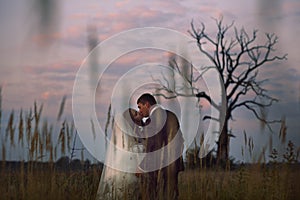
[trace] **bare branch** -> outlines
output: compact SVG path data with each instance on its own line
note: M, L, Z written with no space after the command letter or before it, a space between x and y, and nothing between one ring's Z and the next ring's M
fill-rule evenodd
M201 92L195 95L197 96L195 97L199 98L203 98L207 100L211 105L218 109L220 109L220 106L217 105L210 97L211 96L208 96L205 92Z
M220 122L220 119L218 118L213 117L209 116L204 116L203 119L203 121L208 120L206 119L213 120L219 122Z
M224 25L222 16L220 19L214 19L216 24L216 34L208 34L203 22L197 28L192 20L191 24L191 28L188 32L193 39L195 39L199 52L212 63L208 66L203 66L200 74L193 74L193 66L190 64L191 71L187 77L184 70L187 65L177 62L175 58L169 61L175 72L181 74L185 82L181 85L177 85L171 89L168 78L163 76L163 81L158 80L161 85L157 90L158 96L162 96L166 98L175 98L179 96L184 96L188 97L193 96L199 99L204 99L221 112L221 105L216 104L209 94L203 91L203 89L194 86L203 76L207 71L216 67L221 76L221 81L223 81L226 97L225 101L227 110L225 120L225 128L222 129L222 138L218 144L226 149L226 145L221 143L228 143L228 139L230 134L228 130L228 121L233 120L232 115L237 108L243 108L253 113L257 119L267 125L272 132L270 124L280 122L280 120L267 120L263 110L271 106L277 100L267 94L267 89L263 87L263 83L267 80L258 80L259 69L266 64L287 59L287 54L281 55L275 55L275 47L278 42L278 37L274 34L265 34L265 41L261 42L257 40L258 30L255 29L251 32L247 32L245 28L237 29L234 25L234 21L228 25ZM220 120L214 119L210 116L206 116L202 119ZM255 94L255 98L251 97Z
M247 104L249 103L244 102L246 103L241 103L239 106L239 107L242 106L246 107L248 110L252 111L252 112L255 116L258 119L266 125L267 125L268 128L272 133L273 131L271 127L270 124L277 123L281 122L281 120L267 120L259 115L257 112L257 110L255 110L255 108L249 105ZM256 102L250 102L256 104L258 103Z
M207 43L205 42L200 42L205 39L206 40L211 44L214 46L216 46L219 44L205 34L205 26L202 22L201 25L202 25L201 29L196 30L194 26L193 22L192 20L191 25L192 31L188 31L192 37L196 39L197 45L200 51L201 52L206 55L213 64L217 67L219 67L218 63L215 60L213 55L212 55L202 47L204 46L203 45Z
M274 103L272 102L277 102L277 100L276 99L272 99L268 102L270 103L260 103L256 101L256 99L252 100L246 100L240 103L236 104L233 107L232 105L232 110L233 110L237 108L245 105L246 104L251 104L255 105L259 107L268 107L272 105Z

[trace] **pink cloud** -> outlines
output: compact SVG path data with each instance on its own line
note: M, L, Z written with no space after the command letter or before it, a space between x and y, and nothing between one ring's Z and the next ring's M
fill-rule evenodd
M186 15L188 11L188 9L179 2L175 2L174 0L166 0L162 1L156 1L153 3L157 10L162 10L163 8L165 12L169 13L173 13L177 15Z
M72 20L78 20L85 19L89 17L89 14L87 13L76 13L70 16L71 21Z
M169 58L167 54L163 51L153 50L138 50L124 55L115 61L114 64L119 65L134 66L149 62L155 62L163 64L166 64Z
M218 17L222 16L222 11L220 9L213 6L206 5L203 5L199 6L199 11L202 13L207 13L208 16Z
M129 4L130 3L132 2L129 0L121 0L123 1L119 1L115 3L115 7L120 8L124 7L124 6Z
M284 1L282 2L283 6L282 4L283 12L285 13L289 13L298 12L300 8L300 2L294 1L293 2L287 1L289 2Z
M137 15L142 17L145 18L156 18L158 16L159 12L157 11L152 10L148 10L140 9L139 11L138 9Z
M62 38L62 34L59 32L50 32L48 33L40 33L32 36L32 42L42 47L50 44L54 41L57 41Z
M100 42L105 40L109 38L110 36L111 38L111 34L107 33L100 33L99 38Z
M127 23L124 23L118 22L114 24L111 26L111 31L115 33L117 33L121 31L123 31L129 29L133 27L133 24L131 22Z
M50 45L55 41L59 42L63 41L67 41L72 42L70 41L79 42L83 42L84 38L84 34L86 33L86 26L81 24L82 25L76 25L70 26L66 28L66 29L59 32L53 32L41 33L35 34L32 38L32 42L42 47L50 44Z
M23 72L30 74L37 75L39 76L44 74L51 73L74 73L75 70L73 69L79 69L77 68L81 65L81 61L60 61L51 64L47 64L36 66L38 65L28 65L23 67Z
M66 29L65 34L69 37L77 37L82 34L82 32L86 30L82 25L76 25L74 26L70 26Z
M119 1L114 4L123 10L111 11L107 9L101 9L94 12L98 13L91 15L93 23L97 28L99 40L102 41L113 35L118 33L129 29L134 28L145 26L160 26L164 27L181 29L186 32L186 28L182 28L183 26L179 25L181 20L174 20L179 15L186 15L186 7L177 2L170 1L156 2L158 1L151 2L151 7L145 4L137 3L131 3L131 1ZM79 42L81 45L85 44L86 40L85 36L86 32L86 27L81 25L73 25L64 30L63 35L64 40L78 45ZM73 20L86 18L88 13L78 13L72 15L71 18Z
M43 100L47 100L49 98L50 94L50 92L48 91L46 91L42 93L41 97Z
M109 27L109 31L111 31L111 32L124 30L129 28L133 28L143 26L159 26L163 24L167 21L171 21L174 17L174 16L180 14L177 12L170 11L167 9L163 11L159 10L151 9L149 7L143 6L137 6L129 10L121 12L102 13L97 14L96 19L97 23L99 27Z

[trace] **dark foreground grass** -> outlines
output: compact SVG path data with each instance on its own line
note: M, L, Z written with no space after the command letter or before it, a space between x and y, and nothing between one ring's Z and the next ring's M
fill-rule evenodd
M235 199L239 200L242 199L300 199L300 186L299 182L300 178L300 171L299 166L289 166L285 165L268 167L263 165L254 165L246 167L240 167L239 169L232 171L225 171L208 169L187 171L180 175L180 199L226 199L230 200Z
M250 165L252 166L242 167L233 171L228 171L213 169L201 169L187 170L181 173L179 177L179 183L180 199L184 200L193 199L263 199L300 199L300 192L299 188L300 172L299 166L278 165L270 167L263 165ZM34 166L26 168L21 168L17 170L1 170L0 189L0 199L70 199L74 200L95 199L96 194L100 178L101 171L95 168L87 171L58 171L50 166L43 169L34 169Z
M74 199L72 200L81 199L95 199L96 192L98 187L101 171L94 169L86 171L58 171L50 166L43 169L35 169L31 165L28 169L24 170L22 168L19 171L15 170L2 170L1 174L0 187L0 199L30 199L35 200L46 199L52 200Z

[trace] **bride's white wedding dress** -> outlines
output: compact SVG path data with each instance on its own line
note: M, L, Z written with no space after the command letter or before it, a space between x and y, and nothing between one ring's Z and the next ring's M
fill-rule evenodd
M140 199L140 189L141 185L140 180L135 174L137 167L142 158L140 158L138 154L134 153L140 153L144 151L144 147L138 143L137 138L132 136L139 131L139 127L135 124L131 123L128 130L132 131L130 136L114 122L112 135L108 147L105 161L105 165L102 172L100 181L97 193L97 200L112 199Z

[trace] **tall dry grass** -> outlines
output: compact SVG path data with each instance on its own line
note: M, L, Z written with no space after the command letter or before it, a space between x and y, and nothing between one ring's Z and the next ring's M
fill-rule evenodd
M101 172L98 165L88 165L89 169L79 170L70 170L70 166L63 170L56 168L56 161L58 161L58 156L67 156L71 155L72 159L66 164L71 164L75 156L76 151L81 151L81 157L80 166L84 164L84 158L83 153L85 149L76 147L76 132L73 121L68 123L66 119L62 121L64 108L66 100L66 96L64 96L59 107L56 124L49 124L47 120L42 121L43 104L39 104L35 101L32 107L26 113L22 108L18 115L18 119L14 116L17 116L14 110L10 112L5 130L1 127L2 117L2 89L0 86L0 127L1 151L2 159L0 167L0 199L90 199L94 196L98 186ZM21 157L19 161L11 161L11 155L21 153L25 157ZM61 123L59 130L56 133L54 127ZM54 138L57 134L57 139Z
M1 149L2 160L0 166L0 199L70 199L74 200L79 199L95 199L101 173L101 168L97 165L88 165L88 169L74 170L70 168L62 170L56 167L58 158L58 155L72 157L66 162L71 162L75 159L74 155L76 151L80 151L82 157L79 165L84 165L84 148L78 148L75 141L77 140L76 130L73 123L63 119L63 112L66 98L64 97L59 108L56 122L61 127L56 131L55 126L42 118L43 105L34 102L33 107L26 111L21 109L19 113L13 111L9 114L6 129L0 128L1 135ZM190 199L288 199L300 199L300 191L299 189L300 171L298 163L299 148L297 149L291 141L285 145L286 135L285 121L280 131L280 138L282 138L282 143L286 148L286 152L282 156L273 146L269 156L272 162L266 163L263 157L268 156L265 151L257 158L258 164L240 165L223 169L217 167L213 168L207 167L209 162L213 162L212 156L204 160L197 160L195 156L198 153L193 151L190 157L193 164L191 170L188 166L185 171L181 172L179 176L179 199L185 200ZM253 155L253 151L254 147L253 138L249 137L244 132L244 143L241 150L243 154ZM23 152L26 157L17 162L10 162L6 161L17 145ZM1 97L1 86L0 89L0 125L2 120ZM53 135L59 136L55 139ZM269 144L272 146L272 139ZM105 125L108 127L109 123Z
M258 165L246 166L241 167L237 170L232 171L214 170L210 169L202 170L196 170L186 171L180 175L180 199L238 199L236 200L245 199L250 199L248 200L257 199L299 199L300 195L298 178L300 178L299 168L295 169L293 166L279 165L276 167L268 167L267 165L257 164Z
M50 199L48 200L57 199L94 199L95 197L100 178L99 176L99 172L95 169L88 172L81 171L73 172L64 172L58 171L51 167L50 165L44 166L40 169L32 163L30 163L31 166L26 166L23 161L18 171L9 170L4 172L4 170L1 171L1 176L0 199ZM7 166L8 169L12 166Z

